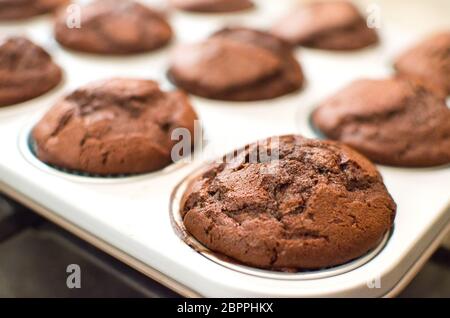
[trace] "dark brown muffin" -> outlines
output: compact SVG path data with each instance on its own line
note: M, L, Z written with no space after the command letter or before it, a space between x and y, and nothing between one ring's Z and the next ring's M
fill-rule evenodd
M313 122L327 137L344 142L364 154L372 160L378 163L397 166L432 166L450 163L450 110L446 105L444 99L436 96L422 86L401 78L394 78L381 80L371 80L367 79L355 81L326 100L314 112L312 118Z
M52 89L59 84L62 78L62 71L52 60L51 56L43 49L25 38L21 37L9 37L0 40L0 106L6 106L25 101L41 95Z
M175 141L171 141L171 132L176 128L187 128L193 137L194 122L197 118L186 95L180 91L164 92L160 90L157 83L149 80L125 79L116 78L92 83L78 89L57 103L34 127L32 134L36 144L36 154L42 161L59 167L92 174L107 175L144 173L160 169L171 163L171 151Z
M61 45L74 50L92 53L105 54L130 54L151 51L166 45L170 40L172 36L172 32L171 28L164 18L157 12L137 2L129 0L97 0L86 5L81 8L81 28L69 28L66 23L69 13L65 10L61 10L58 15L55 25L55 35L56 39Z
M191 181L182 200L181 213L185 227L196 239L209 248L250 266L272 269L295 270L318 269L342 264L361 256L378 245L393 223L396 205L387 191L377 170L366 158L347 147L334 142L316 140L290 135L245 147L230 161L209 165L202 174ZM274 157L269 160L262 159L260 153L274 154L278 154L278 160Z
M175 7L182 10L188 11L205 13L232 12L240 11L250 9L255 5L249 0L170 0L171 4Z
M330 50L351 50L363 48L378 42L378 37L375 30L367 26L365 19L358 10L352 3L345 1L334 1L330 2L316 2L302 5L287 16L282 18L272 29L272 33L294 44L309 47Z
M178 86L193 94L213 99L237 101L249 101L275 98L295 91L301 88L304 80L303 74L299 64L292 54L291 47L283 41L265 32L239 27L226 28L214 34L204 42L179 46L173 53L170 68L168 72L169 78Z
M31 17L42 14L48 13L54 11L58 7L65 4L69 3L69 0L0 0L0 20L9 20L22 19Z
M435 34L399 56L395 63L395 68L400 75L409 77L415 80L421 81L425 85L443 97L450 95L450 31Z

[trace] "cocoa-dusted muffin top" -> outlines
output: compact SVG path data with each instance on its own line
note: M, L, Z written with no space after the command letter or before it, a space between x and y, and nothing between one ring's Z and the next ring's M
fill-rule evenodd
M301 67L292 54L291 47L283 41L265 32L241 27L234 27L220 30L201 43L182 45L175 49L172 56L171 63L168 73L170 79L178 86L193 94L213 99L239 101L248 101L274 98L300 89L304 80Z
M245 10L252 8L254 5L252 1L248 0L170 0L170 3L175 7L182 10L196 12L208 13L229 12L233 12Z
M208 248L248 265L263 268L281 270L296 270L317 269L342 264L361 256L378 245L393 223L396 206L384 185L381 177L374 165L361 155L347 147L336 142L307 139L300 136L288 135L249 145L239 151L237 156L221 163L210 164L190 182L181 202L181 213L186 230Z
M193 134L196 115L185 94L179 91L162 92L155 81L147 80L116 78L92 83L76 90L58 102L35 126L32 133L36 146L36 154L40 160L58 167L93 174L106 175L133 174L154 171L171 164L171 150L176 141L171 140L172 130L178 128L186 128Z
M391 78L379 80L365 79L353 82L320 104L313 114L312 118L314 123L327 137L344 142L364 154L372 160L378 163L397 166L432 166L450 163L450 110L446 105L444 99L435 95L417 83L400 78Z
M58 8L60 6L69 3L69 0L0 0L0 20L11 20L28 18L34 16L51 12Z
M450 95L450 31L447 31L434 34L399 56L395 63L395 68L399 74L412 78L421 82L440 95L444 97Z
M92 53L103 54L129 54L150 51L161 47L168 43L172 36L172 32L171 28L162 15L151 9L135 1L129 0L96 0L81 7L81 20L80 29L67 24L68 18L71 13L64 10L59 11L55 25L55 35L56 39L61 45L74 50Z
M41 95L58 85L62 78L62 71L52 60L51 56L42 48L23 37L8 37L0 39L0 106L6 106L25 101Z
M294 44L309 47L330 50L351 50L363 48L378 42L378 37L375 30L367 26L365 19L358 10L352 3L345 1L331 1L329 2L315 2L301 5L274 25L272 29L272 33Z

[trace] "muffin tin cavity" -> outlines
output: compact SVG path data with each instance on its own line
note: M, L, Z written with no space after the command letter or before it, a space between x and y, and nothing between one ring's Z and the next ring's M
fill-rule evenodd
M176 186L171 194L169 211L172 226L174 231L179 237L183 241L194 250L209 260L231 270L245 274L264 278L280 280L310 280L331 277L346 273L362 266L370 261L380 253L386 245L394 231L394 226L385 234L376 247L364 255L345 264L327 268L295 272L286 272L256 268L241 264L237 261L230 258L222 254L214 252L203 245L187 231L180 213L181 202L183 195L189 184L203 169L195 171L189 176L185 178Z
M315 106L314 108L312 108L307 117L308 125L313 134L316 138L323 139L327 139L326 137L314 123L313 120L313 114L315 110ZM301 118L297 119L300 120L300 119Z

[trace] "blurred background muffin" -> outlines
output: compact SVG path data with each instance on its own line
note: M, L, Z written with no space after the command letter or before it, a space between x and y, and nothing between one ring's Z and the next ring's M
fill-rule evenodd
M215 13L234 12L246 10L253 8L254 4L251 0L169 0L169 3L174 7L181 10L194 12L207 13Z
M333 1L325 2L318 1L303 3L286 16L281 18L272 28L272 33L296 45L328 50L351 50L363 48L369 46L378 42L378 37L376 32L373 28L369 28L365 18L351 2L345 1Z
M213 34L207 39L201 43L179 45L173 52L168 73L170 80L180 87L193 94L212 99L235 101L251 101L269 99L297 91L302 87L304 80L302 69L293 54L290 45L269 33L253 29L241 27L224 28Z
M127 54L147 52L157 49L167 44L172 39L172 29L162 14L136 1L130 0L96 0L81 6L81 19L80 28L68 26L67 21L71 13L66 10L59 10L56 20L54 32L56 40L64 47L77 51L100 54Z
M0 21L5 20L16 20L23 19L55 11L58 7L70 2L70 0L0 0Z
M449 30L436 33L427 37L419 43L403 52L396 60L394 66L398 74L411 78L420 82L443 97L450 95L450 28Z
M328 138L343 142L364 154L376 163L398 166L419 167L440 165L450 163L450 110L446 105L444 99L434 94L421 85L403 78L373 79L362 79L354 81L321 103L312 115L313 124Z
M46 93L60 83L62 79L62 72L59 66L54 63L51 56L42 48L26 38L18 36L0 38L0 106L5 106L23 102Z

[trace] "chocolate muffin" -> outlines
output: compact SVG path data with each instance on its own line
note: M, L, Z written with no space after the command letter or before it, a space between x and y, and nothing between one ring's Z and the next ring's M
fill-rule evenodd
M171 163L171 150L176 141L171 141L171 132L177 128L187 128L193 137L194 123L197 117L186 95L180 91L162 92L155 81L115 78L89 84L76 90L57 103L37 124L31 133L36 145L36 155L42 161L60 168L97 175L110 175L133 174L149 172L163 168Z
M166 45L170 40L172 36L172 32L171 28L162 15L151 9L137 2L129 0L97 0L81 7L81 28L70 28L66 23L69 13L65 10L59 11L55 25L55 35L56 39L61 45L74 50L91 53L104 54L130 54L151 51Z
M178 86L193 94L212 99L236 101L251 101L275 98L295 91L301 88L304 80L303 74L300 66L292 53L290 45L278 38L264 32L241 27L223 29L215 33L203 42L179 46L173 53L168 74L170 80Z
M361 155L347 147L336 142L307 139L300 136L288 135L249 145L239 151L237 155L224 162L211 164L190 182L181 203L181 215L187 231L208 248L250 266L278 270L305 270L325 268L342 264L359 257L376 247L393 224L396 207L374 165ZM262 157L261 153L270 155Z
M0 40L0 106L6 106L25 101L41 95L52 89L60 83L62 78L62 70L53 62L51 57L45 50L23 37L7 37Z
M309 47L328 50L351 50L360 49L369 46L378 42L378 37L375 30L367 26L365 19L358 10L352 3L345 1L335 1L331 2L317 2L304 4L276 23L272 29L272 33L294 44Z
M170 0L171 4L176 8L187 11L205 13L214 13L233 12L246 10L251 8L255 5L249 0Z
M47 13L54 11L58 7L65 4L69 3L69 0L0 0L0 20L11 20L22 19L31 17Z
M450 95L450 31L435 34L426 39L422 42L400 55L395 63L395 68L400 75L409 77L415 80L421 81L425 85L443 97Z
M355 81L326 100L315 110L312 116L313 123L329 138L343 142L359 151L375 162L388 165L410 167L415 166L419 167L432 166L450 163L450 110L446 105L445 100L432 93L419 84L400 78L390 78L392 79L374 80L366 79Z

